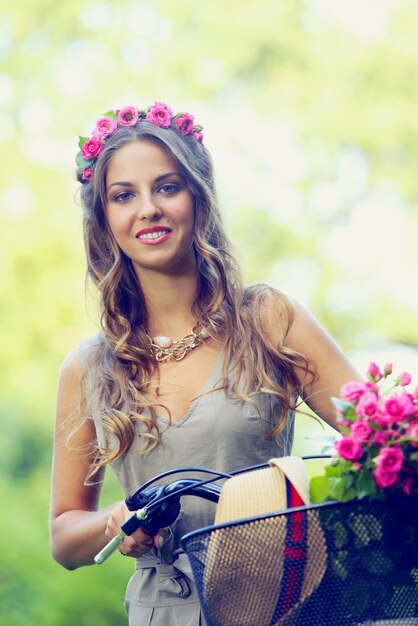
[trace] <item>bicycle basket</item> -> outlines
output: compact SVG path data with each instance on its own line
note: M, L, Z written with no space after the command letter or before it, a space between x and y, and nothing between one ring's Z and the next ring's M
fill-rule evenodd
M209 626L418 626L418 531L416 521L417 497L400 495L381 501L360 500L342 504L335 502L300 507L279 512L212 526L189 533L182 538L182 545L190 560L204 614Z

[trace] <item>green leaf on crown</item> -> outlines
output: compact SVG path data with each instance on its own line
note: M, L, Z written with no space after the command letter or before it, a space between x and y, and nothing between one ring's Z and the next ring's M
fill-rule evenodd
M85 160L81 151L76 155L76 164L78 168L82 170L87 167L92 167L94 161L90 160Z
M80 149L81 150L86 142L89 140L89 137L87 137L79 136L79 139L78 146Z
M103 117L107 117L112 119L117 120L117 114L113 111L109 111L105 113L104 112Z

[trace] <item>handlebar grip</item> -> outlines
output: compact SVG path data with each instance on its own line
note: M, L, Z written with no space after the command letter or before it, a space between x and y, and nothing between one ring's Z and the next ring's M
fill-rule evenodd
M122 532L121 532L113 538L94 558L95 564L102 564L107 558L112 555L123 541L126 535Z

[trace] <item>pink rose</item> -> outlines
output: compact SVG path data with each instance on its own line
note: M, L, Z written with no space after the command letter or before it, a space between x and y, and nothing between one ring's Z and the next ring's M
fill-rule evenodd
M405 386L409 385L412 379L411 374L405 371L403 371L397 378L398 385Z
M372 418L379 415L379 408L377 396L372 392L365 392L361 397L358 402L356 409L359 416L365 417Z
M386 434L382 431L376 431L374 435L372 440L375 445L382 448L386 446L387 442L387 438Z
M195 138L198 142L203 142L203 127L200 125L195 125L192 131L192 133Z
M392 428L393 429L388 429L387 428L386 433L388 437L388 441L393 441L391 442L398 440L401 436L400 432L399 431Z
M103 144L101 140L96 138L91 138L86 141L82 148L82 153L85 160L90 160L95 158L99 156L103 148Z
M82 176L82 180L88 181L92 179L93 177L94 171L92 167L87 167L83 169Z
M387 415L386 417L380 410L379 413L371 418L370 418L373 423L376 424L382 428L386 429L388 425Z
M191 133L193 129L194 123L194 116L188 113L184 113L173 121L174 122L179 131L182 136L184 136Z
M401 421L412 409L413 404L407 394L403 394L401 395L395 395L391 396L385 401L384 408L388 421L388 423Z
M386 472L381 466L376 466L373 471L374 476L376 485L379 489L383 489L388 487L392 487L397 485L399 481L399 475L395 472Z
M364 383L356 381L350 381L342 386L340 391L340 395L350 401L350 402L355 403L362 395L365 391Z
M117 121L120 125L125 126L132 126L136 124L138 120L139 114L137 108L132 106L127 106L117 111Z
M367 373L367 377L368 375L369 379L376 382L382 379L382 374L380 370L380 369L375 362L370 362L369 367Z
M353 439L349 437L343 437L335 443L335 447L339 455L344 459L350 461L356 461L360 459L363 454L363 450L361 446L358 442Z
M160 102L155 102L147 114L146 118L150 123L154 124L163 128L169 128L170 124L173 114L172 110L165 104Z
M375 393L377 396L379 393L379 387L375 382L371 381L366 381L364 384L365 390Z
M402 468L404 460L404 454L401 448L395 446L391 446L380 450L376 460L376 467L380 467L383 472L394 473L398 473Z
M201 132L193 131L192 133L196 140L201 143L203 142L203 133Z
M365 443L369 441L374 432L374 430L367 420L363 418L360 418L352 424L351 431L351 437L356 441L360 443Z
M384 368L384 372L385 376L389 376L392 373L393 369L393 364L390 362L389 362L385 364Z
M117 123L114 119L107 117L102 117L97 120L95 128L93 132L93 137L98 138L96 139L104 138L113 134L117 129Z

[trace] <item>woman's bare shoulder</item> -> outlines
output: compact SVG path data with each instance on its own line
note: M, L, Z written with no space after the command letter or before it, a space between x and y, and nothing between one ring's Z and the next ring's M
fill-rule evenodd
M259 310L261 326L264 332L268 335L270 340L276 344L281 344L285 341L295 316L295 301L286 293L270 286L266 285L261 294Z
M66 354L61 366L59 376L60 383L71 384L79 384L82 378L86 363L88 359L94 351L100 347L102 340L100 333L97 333L86 338L81 341Z

